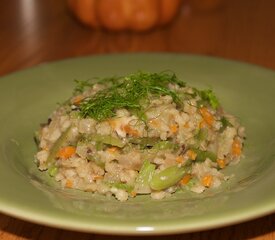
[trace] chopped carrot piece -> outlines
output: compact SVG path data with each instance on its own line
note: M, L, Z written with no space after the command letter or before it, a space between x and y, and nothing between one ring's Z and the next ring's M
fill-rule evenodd
M199 127L200 129L205 127L206 126L206 122L203 120L199 123Z
M169 126L171 133L175 134L176 132L177 134L178 129L178 125L176 124L172 124L171 126L170 124L170 128Z
M104 178L104 177L100 175L96 175L92 178L95 180L99 180Z
M112 129L115 129L117 124L116 120L112 119L109 119L108 122Z
M74 187L73 186L73 183L71 179L70 181L69 178L66 182L65 187L70 188Z
M79 96L74 97L72 101L73 104L75 105L79 105L80 103L84 98L85 97L81 95L77 95Z
M183 156L179 156L177 157L176 158L176 162L179 163L183 163L184 159Z
M188 150L187 153L188 158L192 160L195 160L197 156L197 154L192 150Z
M155 119L151 119L150 121L149 119L149 124L153 125L152 126L157 128L157 126L158 128L160 124L159 120Z
M136 129L134 129L130 126L128 124L123 127L124 131L130 135L134 136L135 137L139 137L140 134L139 133Z
M134 197L138 194L134 191L132 191L130 194L131 197Z
M225 165L225 160L223 159L217 159L218 166L221 168L224 168L226 164Z
M235 156L240 156L242 151L242 145L239 140L235 139L233 142L232 147L232 154Z
M185 128L189 128L190 126L188 122L187 122L183 125Z
M206 175L206 176L202 178L202 184L206 187L210 187L212 184L213 180L213 176L211 175Z
M184 177L180 180L180 184L182 185L186 185L191 179L192 178L191 174L188 174L184 175Z
M112 154L116 153L118 150L118 148L116 147L110 147L110 149L109 147L107 151Z
M202 116L205 122L210 126L212 126L212 125L214 121L214 116L210 113L206 107L200 108L200 113Z
M76 153L76 148L72 146L65 146L67 147L63 147L58 151L57 156L59 158L63 159L67 159L69 158Z

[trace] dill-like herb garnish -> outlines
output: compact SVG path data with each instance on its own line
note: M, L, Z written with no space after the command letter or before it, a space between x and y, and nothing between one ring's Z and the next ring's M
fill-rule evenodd
M200 99L201 100L197 101L197 106L199 107L203 106L207 106L212 107L215 111L220 105L219 101L218 99L214 93L211 89L201 90L195 89L197 88L192 88L194 92L195 93L190 94L189 93L190 97L194 98L199 95Z
M99 78L94 78L86 80L80 80L76 79L74 80L76 84L75 89L74 87L73 94L75 95L82 94L87 88L91 88L94 84L94 82L101 84L111 85L115 83L117 80L121 78L122 77L118 77L114 76L113 77Z
M142 111L143 107L142 100L147 99L151 96L170 95L173 99L174 102L179 104L180 100L177 93L168 87L169 84L176 84L181 87L185 87L185 83L177 78L175 74L171 73L164 72L160 73L149 73L137 72L139 73L128 75L128 76L112 79L113 85L106 89L99 92L93 96L85 99L80 105L80 115L85 118L90 117L95 119L99 121L115 116L115 110L122 108L125 108L130 111Z
M89 80L79 80L75 79L74 82L75 80L76 85L74 89L73 94L76 95L84 92L85 88L90 87L92 87L92 82L91 84Z
M208 102L213 109L217 109L219 106L220 105L218 100L216 96L211 89L206 89L208 90L203 90L199 92L199 94L202 100Z

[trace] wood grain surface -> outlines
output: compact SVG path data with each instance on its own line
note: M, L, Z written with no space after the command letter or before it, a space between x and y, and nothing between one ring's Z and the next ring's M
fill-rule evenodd
M243 61L263 66L275 70L275 0L224 0L221 5L214 9L203 10L193 7L191 3L194 0L184 0L184 4L177 18L173 23L163 28L143 33L123 32L110 32L102 30L92 30L78 23L69 13L64 0L0 0L0 76L7 74L42 63L66 58L86 55L127 52L169 52L202 54ZM23 239L67 239L90 240L108 239L119 240L138 239L138 237L132 237L108 236L75 232L52 228L23 221L0 213L0 239L16 240ZM207 239L255 239L268 240L275 239L275 213L255 220L219 229L193 233L176 235L151 237L159 240L172 239L190 239L194 240Z

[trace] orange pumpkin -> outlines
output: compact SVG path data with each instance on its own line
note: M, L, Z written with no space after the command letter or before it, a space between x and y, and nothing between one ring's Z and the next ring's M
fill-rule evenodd
M166 24L172 20L180 8L181 0L68 0L69 7L76 17L83 23L91 27L96 28L102 27L111 30L129 30L142 31Z

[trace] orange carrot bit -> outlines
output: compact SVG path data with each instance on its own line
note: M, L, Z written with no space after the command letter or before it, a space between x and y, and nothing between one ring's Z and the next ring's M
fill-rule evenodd
M157 128L161 125L160 124L159 120L155 119L151 119L150 121L149 119L149 125L150 123L153 127Z
M113 154L117 152L118 150L118 148L114 146L107 149L107 151L111 154Z
M140 136L139 132L135 129L134 129L130 126L128 124L123 127L124 131L130 135L135 137L139 137Z
M130 194L131 197L136 197L137 193L134 191L133 190Z
M93 175L93 180L100 180L104 178L103 176L99 175L95 175L94 177Z
M206 127L207 123L206 124L205 120L203 120L199 123L199 127L200 129Z
M172 134L173 132L173 134L177 133L178 129L178 125L176 124L171 124L169 127Z
M117 121L113 119L109 119L108 122L112 129L115 129L117 125Z
M177 156L176 158L176 162L180 164L184 162L184 160L183 156Z
M59 158L64 159L64 160L69 158L75 154L76 152L76 148L72 146L67 146L63 147L58 151L57 156Z
M77 96L72 99L72 103L75 105L79 105L84 98L84 96L80 95Z
M71 179L70 181L69 178L66 182L65 187L68 188L72 188L73 187L73 183Z
M207 175L203 177L201 183L202 181L203 186L208 187L210 187L212 184L213 180L213 176L211 175Z
M210 126L212 126L212 125L214 121L214 116L210 113L206 107L200 108L200 113L202 116L205 122Z
M226 166L225 161L224 159L217 159L218 166L222 169L223 168Z
M186 174L186 176L185 174L181 180L180 181L181 186L182 185L186 185L191 179L192 178L191 174Z
M190 126L188 122L187 122L182 126L185 128L189 128Z
M242 145L239 140L235 139L232 144L232 148L231 151L232 149L232 154L235 156L240 156L242 151Z
M188 150L187 153L188 158L192 160L195 160L197 156L197 154L192 150Z

